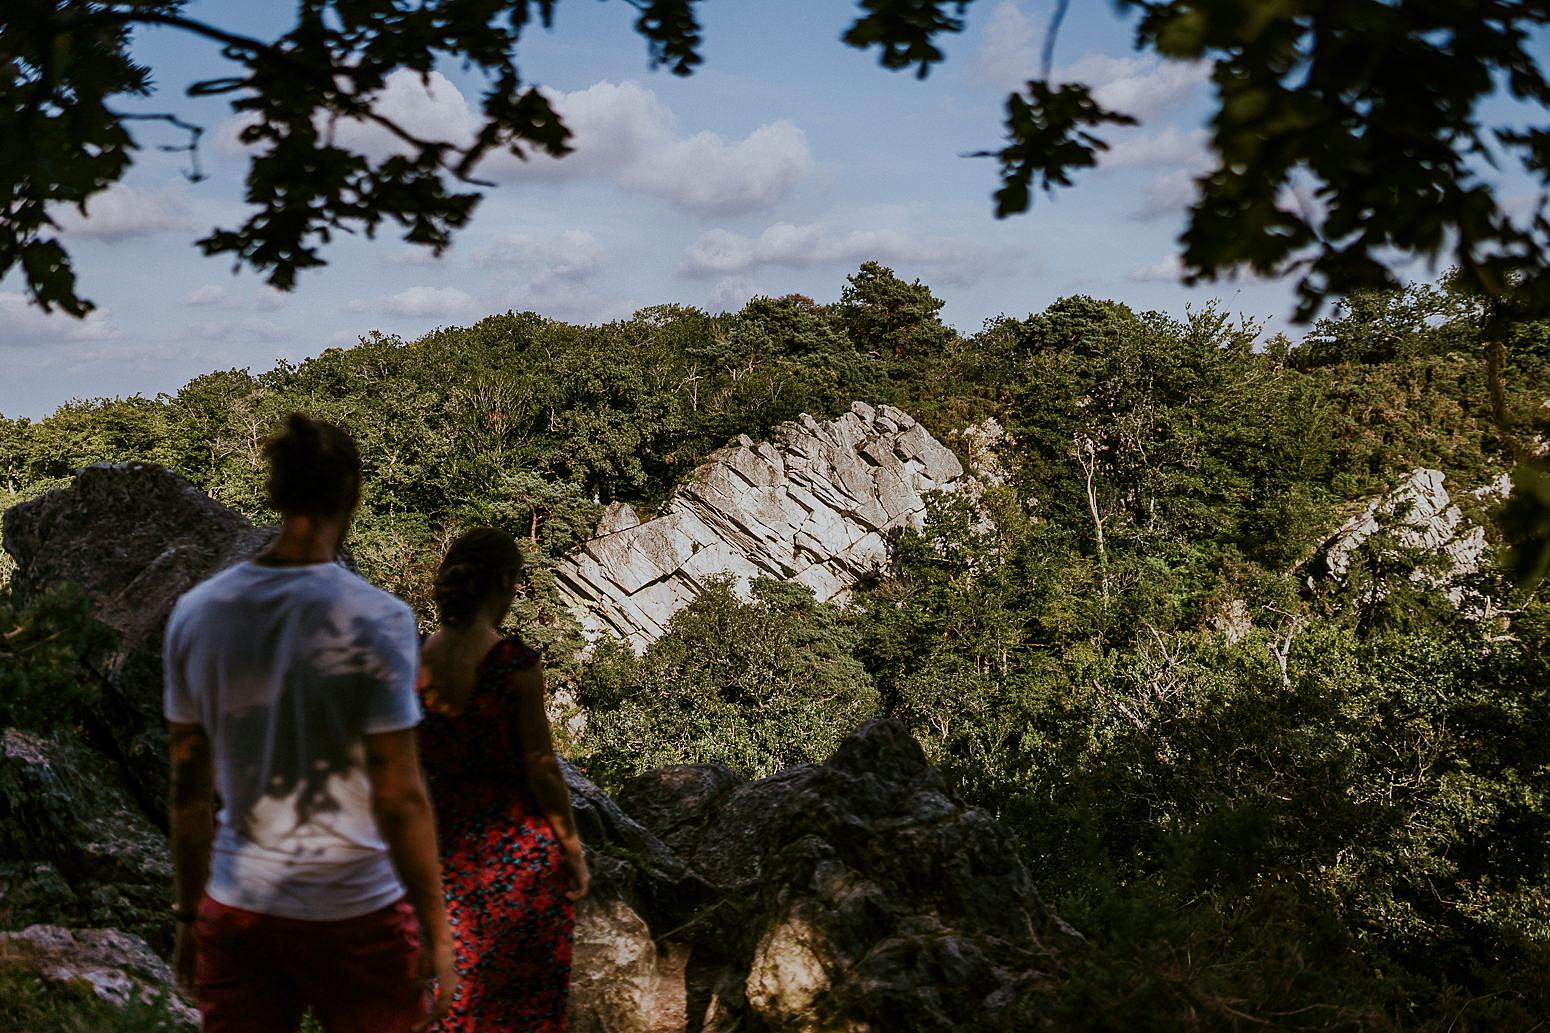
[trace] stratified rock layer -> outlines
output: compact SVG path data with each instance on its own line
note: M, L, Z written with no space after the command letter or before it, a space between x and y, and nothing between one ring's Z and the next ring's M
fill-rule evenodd
M708 580L727 573L742 582L763 574L808 585L820 601L843 600L854 585L886 564L891 534L923 524L925 491L951 489L965 474L957 457L907 414L888 405L877 409L859 401L844 415L824 423L807 416L778 428L773 441L756 444L746 437L714 453L671 498L663 515L641 524L627 507L610 507L597 537L556 567L558 582L589 636L616 635L640 650L660 636L672 615L695 598Z

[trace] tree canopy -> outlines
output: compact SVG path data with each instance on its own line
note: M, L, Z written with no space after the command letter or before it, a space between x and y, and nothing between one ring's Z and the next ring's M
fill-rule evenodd
M253 150L245 184L252 213L239 227L215 229L198 243L208 254L229 254L286 289L337 232L394 224L409 242L440 251L469 219L480 197L479 161L493 152L564 154L569 132L543 95L522 79L518 47L529 27L550 24L559 0L298 0L295 25L273 39L253 38L189 16L185 0L10 0L0 13L0 138L28 143L0 153L0 276L19 266L33 301L80 316L88 311L49 205L84 205L126 173L140 144L130 125L137 119L176 117L130 112L123 102L151 94L156 74L133 59L133 31L149 25L181 30L220 48L232 74L187 85L190 95L223 95L246 121L241 137ZM1186 275L1204 279L1241 270L1297 276L1305 316L1334 294L1393 284L1392 258L1448 253L1475 290L1522 317L1544 309L1550 227L1543 210L1515 218L1492 189L1491 167L1514 160L1542 182L1550 172L1550 125L1487 123L1481 104L1497 91L1542 108L1550 87L1529 45L1550 11L1538 0L1323 0L1294 4L1212 0L1117 0L1119 9L1136 14L1135 47L1170 60L1211 62L1216 97L1210 137L1217 162L1202 176L1181 242ZM1035 193L1067 185L1106 148L1098 130L1134 120L1098 105L1089 84L1053 82L1050 63L1063 1L1050 28L1043 69L1031 69L1026 90L1008 97L1005 146L981 153L1000 162L997 214L1025 212ZM962 31L973 0L863 0L842 42L877 54L882 67L925 75L945 58L941 38ZM447 59L460 61L484 75L481 128L469 141L422 139L373 107L391 71L428 72ZM688 76L703 60L695 0L628 0L652 64ZM328 128L340 120L374 121L400 138L409 152L376 160L334 141Z

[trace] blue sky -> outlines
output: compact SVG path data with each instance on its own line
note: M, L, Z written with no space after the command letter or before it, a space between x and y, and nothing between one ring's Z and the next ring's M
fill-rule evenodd
M37 418L69 399L173 391L199 372L301 359L374 330L408 336L515 308L575 322L607 321L660 302L736 310L752 295L798 292L831 302L860 262L874 257L945 298L944 318L967 334L998 314L1024 316L1067 294L1086 293L1177 314L1213 299L1295 335L1287 284L1242 280L1186 289L1177 282L1175 237L1206 154L1201 127L1210 105L1205 70L1134 55L1130 27L1105 4L1075 4L1058 40L1056 71L1098 85L1100 100L1141 117L1142 126L1109 134L1115 150L1074 188L1036 202L1030 215L993 219L994 162L961 155L1000 144L1003 96L1038 67L1048 9L1034 0L980 0L970 9L968 31L945 42L950 59L923 81L879 68L874 57L837 42L855 9L843 0L726 0L702 5L706 64L688 80L650 70L644 41L631 30L635 10L619 0L564 0L552 31L533 31L520 54L525 79L551 90L576 132L577 152L563 161L491 162L482 172L499 181L448 255L437 261L387 235L336 242L325 254L329 267L305 273L287 296L190 246L212 226L240 222L243 156L224 102L184 98L184 85L225 70L213 46L171 31L137 37L136 54L155 69L160 90L143 110L171 110L208 128L202 159L211 178L194 185L183 180L184 158L153 150L181 140L170 130L142 126L140 159L121 187L94 203L87 218L61 214L85 292L101 309L84 323L28 308L17 276L0 282L0 414ZM478 81L448 66L427 91L413 76L395 82L380 104L420 130L456 136L480 90ZM210 2L190 4L192 15L246 32L275 32L295 7L284 0ZM381 154L388 141L360 130L359 144Z

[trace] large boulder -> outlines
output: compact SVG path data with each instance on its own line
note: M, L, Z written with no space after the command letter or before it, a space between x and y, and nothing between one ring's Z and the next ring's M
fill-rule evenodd
M67 990L86 993L115 1008L124 1009L135 1003L163 1014L168 1021L158 1026L197 1030L200 1015L178 996L170 967L144 941L115 929L72 930L55 926L34 925L17 932L0 932L0 969L28 974Z
M658 837L623 811L611 798L570 764L562 762L593 879L591 893L577 904L569 1025L573 1033L680 1033L686 1025L688 946L665 935L710 901L709 890Z
M117 633L117 647L109 657L87 658L102 672L106 684L100 719L134 792L146 809L160 812L167 772L161 702L161 638L174 601L197 582L261 549L273 537L273 529L255 528L244 516L214 501L186 479L154 464L98 464L80 470L69 485L8 509L3 517L4 547L18 565L11 582L12 597L24 604L51 588L73 583L93 600L94 616Z
M757 781L741 782L721 768L695 766L652 771L629 783L620 794L643 824L673 844L699 897L683 894L684 880L674 870L665 908L646 898L619 927L615 948L633 936L635 953L619 948L611 962L621 981L682 999L686 1030L758 1029L771 1031L1028 1030L1042 1028L1056 969L1080 938L1042 903L1008 836L987 815L956 800L902 724L883 720L862 725L825 764L797 767ZM591 847L604 855L631 856L637 852L593 835ZM657 1030L644 1021L636 1025L574 1023L577 1030ZM600 911L615 907L606 893L594 906ZM667 1011L660 996L651 999L661 1015Z
M660 635L673 614L694 599L708 579L730 574L740 586L763 574L806 584L820 601L843 601L857 582L876 573L887 563L890 539L903 529L923 526L928 491L953 490L965 476L957 456L904 411L857 402L844 415L822 422L807 415L778 427L772 441L757 444L747 437L713 453L671 497L661 515L642 524L627 506L609 507L595 538L555 567L560 588L589 637L621 637L639 651Z
M60 731L46 737L12 728L0 730L0 901L6 925L54 924L113 927L134 933L166 951L171 949L172 923L167 908L173 871L166 838L138 807L118 767L74 732Z

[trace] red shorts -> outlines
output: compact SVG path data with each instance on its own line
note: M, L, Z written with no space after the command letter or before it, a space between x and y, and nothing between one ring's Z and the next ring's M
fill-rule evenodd
M195 928L197 944L196 979L198 1002L206 1033L295 1033L309 1007L328 1033L406 1033L425 1014L429 1004L419 979L420 929L412 909L405 900L363 916L339 921L310 921L269 916L223 905L206 896L199 906Z

